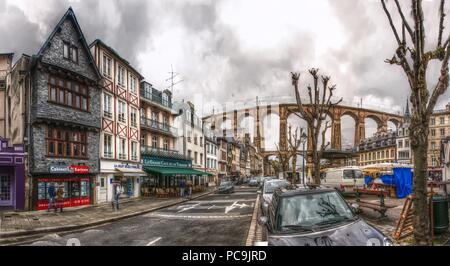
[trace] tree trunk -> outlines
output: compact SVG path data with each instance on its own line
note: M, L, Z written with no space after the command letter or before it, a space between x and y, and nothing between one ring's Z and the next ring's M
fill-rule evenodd
M295 154L292 161L292 184L296 184L297 180L296 181L297 176L296 173L296 164L297 160L296 156L298 155Z
M430 231L429 208L427 196L427 170L428 128L428 123L413 123L411 126L411 135L415 141L414 145L412 147L414 158L413 193L415 197L413 201L414 205L414 237L417 245L428 245L431 243L430 238Z
M317 185L320 185L320 160L319 155L317 151L317 143L316 141L313 145L313 167L312 175L313 183Z

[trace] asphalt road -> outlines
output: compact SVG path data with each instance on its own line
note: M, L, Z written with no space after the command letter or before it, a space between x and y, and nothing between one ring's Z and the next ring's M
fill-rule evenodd
M78 233L69 233L51 234L28 244L34 246L66 246L68 242L83 246L204 246L216 246L229 245L234 246L245 245L247 235L257 194L255 188L241 187L236 187L234 194L211 194L195 200L143 215L87 229Z

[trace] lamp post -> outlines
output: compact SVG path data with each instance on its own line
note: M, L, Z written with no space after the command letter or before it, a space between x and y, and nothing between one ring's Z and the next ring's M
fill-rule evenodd
M305 152L305 144L307 140L307 136L304 131L301 136L301 141L303 146L302 147L302 156L303 160L302 165L302 182L304 186L305 184Z

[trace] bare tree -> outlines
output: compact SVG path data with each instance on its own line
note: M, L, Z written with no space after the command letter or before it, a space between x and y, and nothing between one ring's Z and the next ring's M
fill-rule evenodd
M300 130L300 135L298 128L296 128L295 133L292 134L291 130L291 126L289 126L289 132L288 145L289 145L288 149L289 153L289 157L292 157L292 172L293 178L292 183L295 184L297 175L296 171L297 157L299 148L302 143L301 136L303 132L303 129Z
M280 149L280 145L275 144L276 146L277 153L277 157L279 160L281 171L283 175L283 178L286 178L286 171L288 170L289 158L289 154L288 150L284 150Z
M331 108L341 103L343 98L336 102L332 101L333 92L336 88L336 85L328 86L331 77L320 75L321 87L319 84L319 80L318 69L311 68L309 72L313 79L314 83L313 88L309 84L307 88L309 97L309 102L306 106L302 101L300 94L298 82L300 78L300 73L292 73L292 84L294 88L298 108L301 115L295 114L307 122L309 138L311 142L313 166L312 167L313 183L320 184L320 162L324 151L330 143L325 144L325 138L327 130L332 126L326 119L327 114L329 114ZM319 136L320 134L322 142L319 148Z
M435 48L429 51L425 51L425 38L424 15L422 7L422 0L412 0L411 13L413 23L412 27L405 16L403 10L398 0L394 0L401 22L401 36L386 5L386 0L381 0L382 7L386 14L398 46L393 57L384 62L402 67L407 77L411 89L412 117L410 128L411 147L414 155L414 171L413 192L415 196L414 203L415 214L414 217L414 237L417 245L428 245L431 243L430 234L430 222L428 213L427 194L427 157L429 126L429 120L438 99L448 89L449 79L450 36L443 42L444 22L445 14L444 12L445 0L441 0L438 12L440 18L437 33L437 44ZM437 60L441 62L440 75L435 86L429 91L427 83L427 69L429 62Z

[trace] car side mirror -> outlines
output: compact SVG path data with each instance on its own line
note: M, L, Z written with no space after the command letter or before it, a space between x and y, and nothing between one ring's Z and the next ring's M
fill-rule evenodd
M351 205L351 209L352 208L354 212L358 212L359 208L359 205L356 203L352 203Z
M261 216L258 220L259 225L263 226L268 224L269 220L267 216Z

